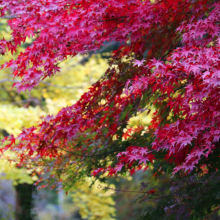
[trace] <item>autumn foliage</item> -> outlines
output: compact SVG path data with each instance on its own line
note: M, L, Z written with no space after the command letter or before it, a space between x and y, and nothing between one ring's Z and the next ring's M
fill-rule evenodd
M16 152L20 164L32 167L42 167L42 172L51 172L52 177L59 179L62 175L63 183L67 190L77 185L86 176L95 175L98 179L100 174L106 173L110 176L129 171L133 174L137 169L145 169L150 164L161 174L170 174L180 178L189 175L205 175L201 167L207 167L209 175L218 171L219 161L218 153L220 132L220 101L220 36L220 2L212 0L157 0L153 1L145 0L102 0L77 0L73 1L65 0L23 0L19 1L9 0L0 1L1 17L12 16L8 23L12 31L12 40L0 40L1 53L14 52L18 46L25 42L27 37L33 37L34 41L17 59L4 64L1 68L12 68L14 77L19 77L22 81L15 84L19 91L30 90L42 80L55 74L59 71L59 63L68 58L81 54L95 52L107 42L120 43L119 49L113 52L109 62L109 68L105 73L79 100L76 104L64 108L56 115L47 115L38 126L26 129L17 137L10 136L7 141L5 147L2 151L9 149ZM128 128L128 122L131 117L143 111L154 113L151 123L148 127ZM149 194L155 194L152 188Z

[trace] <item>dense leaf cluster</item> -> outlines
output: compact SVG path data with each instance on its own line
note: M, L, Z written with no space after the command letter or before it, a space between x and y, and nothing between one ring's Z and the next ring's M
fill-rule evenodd
M17 59L4 64L2 68L10 67L13 71L13 75L21 78L21 82L15 84L19 91L31 89L41 81L59 71L59 62L80 53L84 54L98 49L106 42L120 42L121 46L113 52L109 62L109 67L103 76L89 88L88 92L83 94L76 104L63 108L56 116L48 115L38 126L25 129L16 139L13 135L7 139L8 143L3 150L11 149L16 152L20 163L41 167L44 172L51 172L53 178L61 178L66 190L76 187L79 182L92 174L102 180L102 173L110 175L122 174L128 171L132 174L138 169L146 169L152 165L156 175L174 175L165 191L161 189L146 189L146 196L152 201L157 197L156 206L148 211L144 218L153 219L179 219L201 219L219 205L218 192L215 184L218 184L218 170L219 158L218 149L220 117L219 113L220 103L220 59L219 55L220 47L220 2L211 0L157 0L153 1L127 0L92 1L82 0L71 1L67 0L55 0L35 1L23 0L19 1L8 0L0 1L1 17L8 16L12 18L8 23L12 31L12 40L0 40L1 53L12 52L30 36L34 38L33 44L20 54ZM143 111L154 113L149 127L128 128L129 118ZM204 203L207 194L209 204Z

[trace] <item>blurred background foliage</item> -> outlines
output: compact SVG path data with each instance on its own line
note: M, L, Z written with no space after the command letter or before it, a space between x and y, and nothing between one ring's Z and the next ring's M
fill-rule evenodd
M70 193L66 195L63 191L57 192L53 190L46 188L39 190L34 190L34 183L39 177L27 170L17 167L13 159L13 152L9 152L5 155L0 157L0 220L18 219L16 209L22 206L22 202L19 198L23 192L20 188L30 186L31 196L30 216L25 219L29 220L34 219L57 220L84 219L93 220L132 219L143 210L144 204L138 202L137 198L140 196L138 183L142 180L156 181L149 172L139 172L133 176L111 178L106 184L96 182L91 186L92 180L88 179L77 191ZM22 92L18 94L15 88L12 87L14 83L20 80L12 77L10 69L6 69L0 70L0 138L11 134L18 135L24 127L30 127L39 122L41 118L49 114L55 114L62 108L74 104L89 87L92 84L103 75L108 66L108 58L111 51L117 49L119 45L115 44L106 44L96 54L84 56L79 55L60 63L61 72L41 83L37 87L31 91ZM151 116L144 113L132 118L129 123L130 128L142 125L147 128L150 122ZM28 39L18 50L16 54L7 54L0 57L0 65L14 58L26 47L30 45L33 39ZM0 19L0 38L10 39L10 30L7 26L7 19ZM12 158L10 163L5 160L8 155ZM107 192L105 187L110 188ZM25 220L23 217L19 219Z

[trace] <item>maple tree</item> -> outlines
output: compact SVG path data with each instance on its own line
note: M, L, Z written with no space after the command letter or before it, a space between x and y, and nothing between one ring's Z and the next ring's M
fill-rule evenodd
M34 42L14 60L5 63L2 68L12 68L13 76L21 78L21 82L15 83L18 91L30 90L44 79L52 76L60 70L59 63L68 58L98 50L106 42L118 42L122 45L114 51L109 61L109 67L105 74L84 93L76 104L62 109L58 114L45 117L39 125L22 131L18 137L10 136L2 151L9 149L15 151L21 164L30 164L32 168L41 166L43 172L51 172L54 179L49 178L51 184L62 176L63 187L68 190L77 186L86 176L92 175L102 180L102 174L106 172L110 176L130 171L131 175L138 169L146 169L152 164L156 175L174 175L170 182L175 185L174 178L178 178L178 187L170 189L173 193L163 199L162 195L166 191L150 189L145 192L148 197L159 196L162 205L154 212L161 215L175 215L178 205L180 211L176 214L197 217L200 206L201 215L205 216L218 206L219 200L216 196L216 192L213 176L218 175L219 161L219 70L220 60L219 56L220 42L219 34L220 2L212 0L157 0L153 1L129 0L92 1L80 0L73 1L65 0L23 0L19 1L5 0L0 2L1 17L12 16L8 23L12 31L12 39L0 41L0 50L2 55L9 51L13 53L29 36L33 37ZM211 198L209 205L202 203L197 207L193 196L187 196L189 206L185 205L184 196L180 202L183 183L187 178L191 178L188 184L201 185L199 190ZM147 129L143 126L128 128L129 118L143 111L153 114L152 120ZM201 190L207 182L210 186L207 190ZM209 194L209 189L213 190L214 194ZM199 177L202 182L196 182Z

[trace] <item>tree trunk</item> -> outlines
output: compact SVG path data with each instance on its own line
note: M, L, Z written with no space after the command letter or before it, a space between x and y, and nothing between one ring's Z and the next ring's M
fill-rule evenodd
M15 220L33 220L33 216L31 212L32 206L32 200L33 184L32 184L22 183L24 184L19 184L15 187L16 193L16 199L15 216Z

